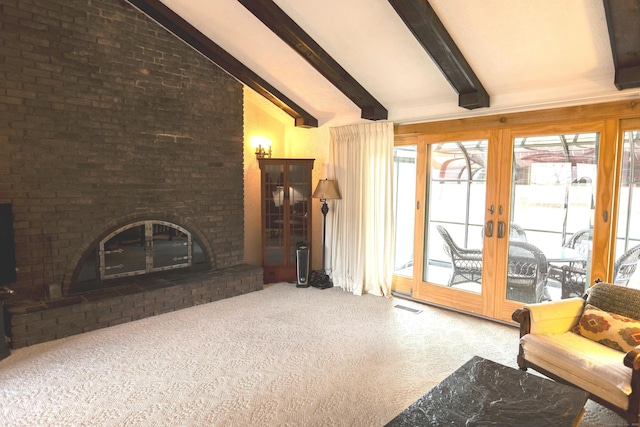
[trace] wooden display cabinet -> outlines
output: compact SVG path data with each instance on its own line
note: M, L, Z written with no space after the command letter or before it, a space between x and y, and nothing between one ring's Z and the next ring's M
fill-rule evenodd
M312 172L314 159L287 159L263 158L258 160L261 171L261 187L262 253L264 276L264 283L270 283L282 281L296 281L297 277L296 268L296 250L299 244L303 244L311 249L311 212Z

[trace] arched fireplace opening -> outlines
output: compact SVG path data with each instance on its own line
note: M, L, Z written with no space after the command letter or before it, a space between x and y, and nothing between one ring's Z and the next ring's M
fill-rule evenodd
M122 284L128 277L155 274L166 271L182 269L201 270L208 268L208 257L196 236L187 229L172 222L157 220L142 220L126 224L105 235L87 251L76 268L69 287L66 294L74 294Z

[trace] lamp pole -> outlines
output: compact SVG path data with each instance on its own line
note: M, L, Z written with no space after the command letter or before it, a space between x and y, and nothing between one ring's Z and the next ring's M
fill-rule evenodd
M322 255L322 270L318 270L312 275L318 277L312 281L311 285L321 289L325 289L333 286L331 280L326 273L326 216L329 210L327 203L327 199L340 199L340 195L335 181L325 179L319 181L312 197L318 199L322 202L321 211L323 215Z
M326 247L325 243L326 239L326 216L329 210L328 206L326 202L326 199L321 199L321 200L323 204L321 208L321 211L323 215L323 229L322 252L322 270L325 274L326 273L325 266L325 253Z

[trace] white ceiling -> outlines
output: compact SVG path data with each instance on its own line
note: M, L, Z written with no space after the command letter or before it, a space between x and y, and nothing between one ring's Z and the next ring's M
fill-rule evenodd
M491 97L491 106L470 111L458 106L458 95L408 29L387 0L275 0L276 4L304 30L376 99L389 111L389 120L399 123L427 121L615 100L639 96L640 90L618 91L614 85L614 68L603 4L601 0L428 0L431 5ZM360 109L274 34L236 0L162 0L162 2L242 63L317 119L319 124L360 121Z

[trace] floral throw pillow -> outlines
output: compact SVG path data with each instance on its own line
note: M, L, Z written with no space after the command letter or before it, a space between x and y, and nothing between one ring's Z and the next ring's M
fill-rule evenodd
M587 304L580 319L576 328L576 332L585 337L604 345L623 352L627 352L640 344L640 321L608 312L603 311L594 306Z

